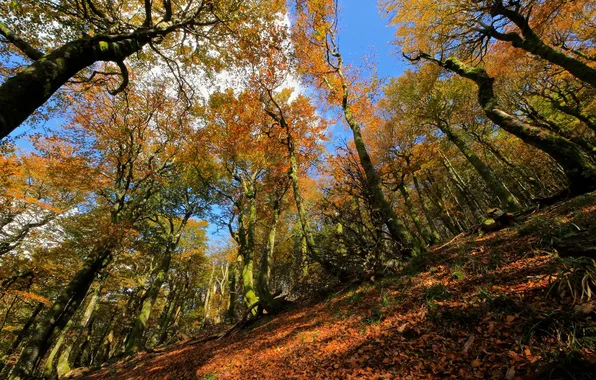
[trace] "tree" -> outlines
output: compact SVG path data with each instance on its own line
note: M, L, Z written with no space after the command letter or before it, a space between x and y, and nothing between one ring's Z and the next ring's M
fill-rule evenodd
M514 211L518 210L521 206L516 196L506 187L504 183L489 166L485 164L464 139L465 126L475 123L482 115L480 110L476 111L477 103L473 96L469 96L469 89L463 81L457 78L441 79L436 68L426 66L420 68L418 72L409 71L386 87L384 100L387 105L387 112L394 118L398 120L405 120L423 128L429 127L438 129L454 144L476 170L492 193L497 197L495 204ZM455 128L460 125L460 132Z
M88 254L80 269L58 295L49 311L38 321L11 374L11 379L20 379L31 375L49 347L53 333L62 329L74 315L97 274L108 265L126 237L128 232L144 215L150 198L156 194L159 181L170 172L176 151L169 148L169 142L180 134L174 133L174 127L184 127L184 118L178 119L179 124L173 123L166 117L167 111L163 111L168 99L157 91L138 98L131 96L125 104L111 103L100 95L96 102L89 103L93 108L81 108L71 126L72 134L63 136L73 149L66 153L83 158L90 165L94 164L101 174L94 178L87 177L87 181L96 185L95 194L99 203L97 227L99 232L87 242ZM134 102L145 97L145 102Z
M149 229L150 249L157 252L157 263L151 275L151 282L142 303L141 310L136 319L132 330L127 339L125 349L125 354L132 354L138 352L142 347L142 340L151 312L171 265L172 256L176 251L185 228L191 217L200 216L206 208L208 202L197 186L201 183L191 175L192 171L180 168L178 173L168 178L167 183L160 188L159 193L153 200L155 212L148 216L149 222L155 225Z
M475 82L478 89L478 100L483 109L486 116L497 125L528 143L546 152L564 169L568 180L571 193L580 194L593 190L596 186L596 167L589 154L578 145L567 139L538 126L525 122L501 109L494 91L494 79L482 68L477 67L473 68L454 58L450 58L444 61L435 59L426 54L421 54L420 57L434 62L450 71Z
M337 24L335 3L331 1L297 1L298 16L294 26L295 42L302 73L310 77L312 82L320 89L328 92L328 99L331 103L340 105L344 117L352 132L359 159L366 175L367 184L373 195L371 199L375 209L378 209L392 238L403 245L404 256L410 256L420 252L420 248L412 238L395 213L391 205L387 200L383 192L380 179L362 136L362 127L357 115L354 111L354 103L357 92L352 90L357 85L346 77L343 61L336 38L336 30Z
M424 51L433 55L439 53L444 56L455 55L465 58L486 56L488 50L497 49L494 40L528 52L564 69L577 78L596 88L596 69L590 66L593 61L593 45L583 23L594 18L594 10L589 1L579 1L571 3L560 0L551 0L542 2L489 0L472 2L456 0L445 2L425 1L416 3L400 0L386 0L381 3L384 11L391 15L391 23L399 26L397 35L405 50L411 52Z

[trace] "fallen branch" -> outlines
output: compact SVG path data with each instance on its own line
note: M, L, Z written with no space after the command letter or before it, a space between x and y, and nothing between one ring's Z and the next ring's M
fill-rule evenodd
M462 237L466 236L470 233L468 232L462 232L449 241L438 247L434 249L435 251L440 250L445 247Z

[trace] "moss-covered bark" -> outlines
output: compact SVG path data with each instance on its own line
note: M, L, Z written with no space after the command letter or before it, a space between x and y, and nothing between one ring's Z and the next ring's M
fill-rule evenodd
M165 280L170 267L172 252L174 248L171 243L167 245L159 264L154 271L153 280L142 303L141 310L135 320L134 327L129 335L125 345L125 354L129 355L140 351L143 347L142 340L154 304L159 294L159 292Z
M301 228L304 239L308 249L313 257L318 257L318 252L304 205L304 201L299 187L298 170L298 161L296 151L295 142L288 124L282 111L278 108L280 113L277 113L268 109L266 111L270 117L278 123L285 131L285 144L287 148L290 167L289 168L288 175L290 179L294 197L295 204L297 209Z
M484 69L469 67L462 62L452 58L443 61L439 61L423 54L423 57L434 61L443 67L461 76L474 81L478 88L478 100L488 118L508 132L518 137L523 141L543 151L552 157L564 170L568 180L571 193L580 194L596 189L596 167L590 157L589 153L573 142L546 129L525 122L499 108L493 85L494 80Z
M236 317L237 290L237 283L239 275L239 271L238 268L242 260L242 256L238 255L235 262L230 264L230 267L228 273L229 294L228 295L228 308L226 313L226 317L228 321L234 321Z
M71 364L74 363L74 357L72 357L72 353L75 348L78 339L84 332L87 328L91 320L93 314L97 309L99 299L101 294L102 283L100 280L94 287L90 289L89 300L78 323L72 330L72 334L67 335L64 343L64 347L58 359L56 367L56 372L59 378L63 376L71 370Z
M73 324L76 322L71 318L68 322L65 327L61 332L52 349L45 362L43 372L44 377L49 379L50 378L56 377L56 369L54 363L56 357L62 348L67 336L69 335L72 329Z
M466 143L451 127L447 122L441 121L438 124L439 129L444 133L451 142L453 142L468 161L476 170L482 178L491 192L498 197L501 206L511 211L515 211L521 208L521 206L517 198L509 190L490 168L468 147Z
M0 139L4 138L22 123L51 97L59 88L80 71L98 61L106 61L121 62L132 54L141 50L149 39L132 38L115 41L103 40L99 37L84 37L68 43L42 56L25 69L7 80L0 87Z
M68 284L62 290L45 316L38 321L18 360L9 376L11 380L31 378L40 361L46 353L51 343L51 336L56 332L61 331L71 318L84 298L96 275L110 260L114 243L110 241L104 245L97 248L95 253L89 256L84 262L82 267Z
M364 170L366 179L366 183L372 195L372 201L374 209L376 209L382 217L392 239L402 245L402 254L407 257L414 256L423 250L416 241L410 234L404 224L400 221L391 205L387 200L383 192L377 171L372 162L363 138L360 124L353 113L349 103L349 90L340 65L338 72L342 87L343 95L341 104L345 119L351 130L361 166Z
M544 43L544 42L530 26L528 18L515 9L506 6L501 2L492 2L490 12L493 17L499 15L504 16L512 22L519 28L521 35L515 32L501 33L491 27L481 29L485 34L496 39L511 43L514 47L522 49L566 70L575 77L595 87L596 87L596 70L583 62L556 49Z
M263 250L261 256L259 272L257 278L257 286L259 298L262 304L263 308L270 312L277 310L281 306L279 302L274 299L270 291L269 284L271 273L271 266L273 259L273 254L275 246L276 233L280 212L280 200L276 199L273 202L272 213L273 211L272 219L267 238L267 243Z
M249 207L247 228L246 233L243 238L245 240L241 247L241 252L243 259L243 264L241 273L243 284L243 298L244 304L248 307L250 307L259 301L254 283L254 261L256 214L256 195L254 186L251 186L249 193ZM256 308L252 310L256 313Z

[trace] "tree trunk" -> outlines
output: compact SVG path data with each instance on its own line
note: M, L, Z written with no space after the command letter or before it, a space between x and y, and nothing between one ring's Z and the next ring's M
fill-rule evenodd
M90 290L91 296L88 303L78 324L66 338L63 350L58 359L56 370L58 377L61 377L71 370L70 364L75 361L71 361L71 354L78 339L84 332L87 328L93 314L96 311L101 294L102 282L100 281Z
M165 320L163 323L162 330L160 337L158 341L158 345L165 343L167 341L170 328L174 323L177 319L177 316L179 313L187 291L190 285L190 277L186 271L184 285L181 290L177 291L173 303L170 307L170 312L166 315Z
M393 240L402 245L402 254L407 257L415 256L423 250L412 237L404 225L398 218L393 208L386 198L381 187L381 183L376 169L373 164L363 139L360 124L355 117L349 104L349 89L341 67L341 57L340 63L337 73L340 79L343 93L341 106L344 114L345 119L353 133L353 137L360 163L365 172L366 184L372 195L372 205L375 210L379 212Z
M490 190L499 200L502 207L511 211L515 211L520 210L521 206L518 200L497 177L495 173L472 151L458 134L454 131L448 123L439 121L438 126L451 142L453 142L468 161L476 170L482 178Z
M204 311L203 320L201 324L201 328L205 328L210 308L211 295L213 291L212 288L213 287L214 279L215 265L212 265L212 269L205 297L204 306Z
M147 323L150 317L153 306L158 296L163 283L170 268L172 251L175 249L175 245L169 240L166 248L160 263L156 269L153 281L142 303L141 311L140 312L135 320L134 326L126 341L125 348L125 354L129 355L140 351L144 347L142 342Z
M461 204L465 204L476 222L480 222L483 220L483 216L481 212L481 207L475 197L471 195L465 184L457 171L453 166L448 158L441 152L444 166L448 171L450 180L452 181L456 188L456 193L454 198L456 198L461 209L464 210Z
M372 196L373 208L377 210L382 217L392 239L397 242L403 245L403 254L408 257L420 253L421 249L412 237L403 224L398 218L390 203L387 200L381 187L380 179L369 155L363 139L360 126L353 115L349 106L344 101L344 115L353 133L354 142L356 147L360 162L365 173L367 186L371 192Z
M431 190L432 183L430 186L426 181L423 181L423 189L428 195L427 197L435 207L437 209L439 218L442 222L446 229L454 236L462 232L456 222L451 216L448 212L441 197Z
M41 106L62 86L71 78L83 69L98 61L106 61L121 62L129 56L141 50L148 40L146 39L134 38L113 42L102 41L98 38L90 37L84 37L68 43L41 57L25 69L7 80L0 87L0 139L4 138L22 123Z
M412 174L414 186L418 195L419 200L424 214L428 224L430 228L430 240L431 244L435 244L440 241L440 237L437 230L435 223L430 212L425 204L423 195L421 191L417 177L415 173Z
M428 229L423 224L414 206L411 201L409 193L407 189L402 182L399 186L399 190L404 200L404 202L417 231L427 245L431 243L431 235Z
M113 246L113 242L109 242L104 246L99 248L97 253L86 259L82 267L66 287L61 291L48 312L36 325L15 366L9 376L11 380L30 378L51 344L50 339L53 333L62 329L73 316L85 296L97 273L106 266L110 259Z
M304 203L299 186L298 177L298 165L294 140L291 135L288 124L282 123L282 125L285 125L287 140L287 146L290 164L289 175L291 182L295 202L304 239L309 251L315 258L319 258L319 252L316 246L304 205Z
M39 301L36 307L25 323L22 328L17 335L10 347L3 356L1 363L4 366L7 361L17 349L20 344L28 334L30 328L33 324L38 314L42 311L45 306L45 304ZM0 374L0 378L6 378L8 367L3 367Z
M251 191L252 196L250 197L248 221L248 227L245 235L244 236L244 241L240 248L243 260L243 264L241 273L243 284L243 300L246 307L250 307L259 301L254 284L254 252L255 246L254 241L256 222L256 200L254 188ZM251 310L256 314L256 309L254 308Z
M60 351L68 334L70 334L73 324L75 323L72 317L68 322L63 330L61 331L59 336L46 359L44 367L43 372L44 377L48 379L55 378L56 372L54 364L54 360L56 356Z
M260 267L257 279L257 288L260 300L264 309L271 313L280 307L279 301L275 300L270 291L269 284L271 273L271 264L273 260L273 254L275 246L276 230L280 212L280 200L275 199L273 205L273 213L271 225L269 230L267 243L263 250L261 257Z
M95 349L92 350L90 357L90 361L89 365L92 365L102 363L109 357L109 337L112 336L113 338L113 322L119 310L115 309L111 315L110 319L106 325L98 340ZM108 345L108 347L105 346Z
M242 259L241 255L238 255L235 262L230 264L231 268L230 268L228 273L229 277L229 299L228 303L227 318L230 322L236 320L236 313L235 309L237 300L237 282L239 273L238 268Z

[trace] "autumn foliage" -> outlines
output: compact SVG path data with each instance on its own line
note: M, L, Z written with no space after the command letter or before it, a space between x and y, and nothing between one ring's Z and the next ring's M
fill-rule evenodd
M394 51L408 67L400 76L380 78L373 58L354 65L341 34L341 0L300 0L18 1L0 0L0 377L10 379L49 378L251 378L561 378L593 374L596 331L593 324L595 283L596 99L595 1L382 0L378 7L395 32Z

